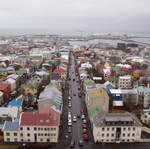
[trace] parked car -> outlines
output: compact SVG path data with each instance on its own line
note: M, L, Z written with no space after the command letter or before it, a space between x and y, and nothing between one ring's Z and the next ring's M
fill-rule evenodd
M82 121L84 118L85 120L85 115L83 113L81 116Z
M83 124L82 127L86 129L87 129L87 125L85 124Z
M87 133L87 129L83 128L83 134L86 134Z
M87 123L86 119L83 119L83 124L86 124Z
M84 141L88 141L89 139L89 138L88 134L83 134L83 137Z

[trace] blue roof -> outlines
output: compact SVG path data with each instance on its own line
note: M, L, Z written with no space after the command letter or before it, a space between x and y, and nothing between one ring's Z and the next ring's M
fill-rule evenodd
M23 102L22 100L13 100L9 102L8 105L9 106L13 106L18 107L22 106Z
M4 125L4 128L2 129L6 130L10 130L14 131L17 130L15 131L19 130L19 121L16 122L6 121Z

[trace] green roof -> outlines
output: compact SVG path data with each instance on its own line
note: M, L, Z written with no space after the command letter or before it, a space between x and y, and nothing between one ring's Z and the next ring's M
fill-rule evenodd
M94 116L98 114L101 110L98 108L96 108L89 111L90 116L91 115Z

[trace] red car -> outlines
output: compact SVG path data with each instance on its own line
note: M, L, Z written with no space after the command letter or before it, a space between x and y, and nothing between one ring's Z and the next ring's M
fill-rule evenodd
M83 139L84 141L88 141L89 139L89 138L88 134L83 134Z
M87 125L85 124L83 124L82 127L86 129L87 129Z
M77 114L77 118L80 118L80 116L81 115Z

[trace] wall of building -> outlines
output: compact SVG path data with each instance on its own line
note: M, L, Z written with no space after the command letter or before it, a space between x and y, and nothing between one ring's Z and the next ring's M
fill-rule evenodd
M141 138L141 127L131 126L109 126L99 127L95 127L93 124L93 131L94 141L97 142L97 141L102 142L115 142L119 140L116 140L116 130L117 128L121 128L121 132L120 139L119 141L124 142L135 142L140 140Z

